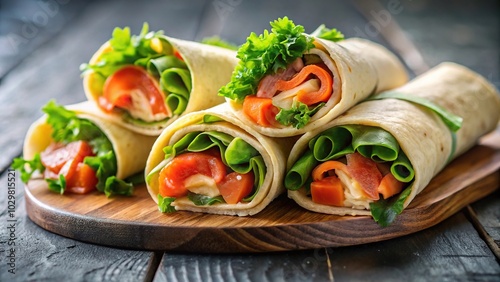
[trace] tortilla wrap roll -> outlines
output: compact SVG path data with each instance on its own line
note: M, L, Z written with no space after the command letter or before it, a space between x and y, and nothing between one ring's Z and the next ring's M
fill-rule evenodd
M172 212L182 210L215 214L246 216L256 214L266 207L270 202L285 190L282 184L287 155L293 143L288 139L278 140L261 135L236 117L225 103L213 108L185 115L167 127L154 144L147 161L145 172L148 190L162 212Z
M375 96L355 106L342 115L317 129L303 135L294 146L287 161L287 173L285 181L289 197L308 210L323 213L341 215L371 215L382 227L390 224L412 201L449 162L475 145L480 137L496 128L500 115L500 99L496 88L480 75L462 66L451 63L442 63L404 86Z
M82 64L84 89L88 100L96 104L101 111L111 120L122 123L124 127L145 135L159 135L162 129L183 114L211 107L224 102L224 98L217 95L218 89L229 81L231 73L237 62L235 51L215 46L168 37L161 32L148 32L148 27L146 23L140 35L131 37L129 27L122 29L116 28L113 33L113 37L100 48L93 56L88 64Z
M258 37L253 32L238 51L239 64L234 70L231 81L218 92L225 96L233 111L243 120L259 132L267 136L284 137L300 135L321 126L372 94L401 86L408 81L408 76L403 65L395 55L384 47L371 41L358 38L343 39L343 35L335 30L330 30L321 26L310 35L304 33L304 28L285 18L271 22L272 32L266 32Z
M104 193L108 196L115 195L131 195L133 191L133 184L128 181L129 177L136 175L142 176L148 154L156 138L135 133L114 123L91 114L95 105L87 101L82 103L71 105L65 107L57 105L51 100L42 110L46 113L30 126L25 139L23 149L23 157L15 160L13 166L22 172L24 182L37 178L43 178L47 180L50 189L61 194L68 192L83 194L97 190Z

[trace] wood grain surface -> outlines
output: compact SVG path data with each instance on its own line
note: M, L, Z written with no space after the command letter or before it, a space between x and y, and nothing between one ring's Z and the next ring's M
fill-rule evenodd
M86 61L110 34L115 26L129 26L138 33L144 21L148 21L152 29L163 29L171 36L195 41L214 34L240 45L249 33L269 28L269 20L286 15L306 26L306 31L312 31L321 23L338 28L347 36L360 36L380 43L390 48L407 63L413 58L397 48L401 42L398 37L385 37L387 20L395 21L422 55L425 62L431 67L443 61L454 61L479 72L500 88L498 54L500 44L499 19L500 4L495 0L447 0L441 1L379 0L384 9L357 11L351 1L309 0L266 1L262 0L158 0L136 1L131 0L65 1L0 0L0 172L0 185L8 184L6 169L13 158L21 154L23 137L30 123L40 116L40 107L53 97L62 103L73 103L85 99L77 65ZM60 236L41 228L28 218L25 205L24 187L18 178L16 197L16 274L7 272L9 234L7 228L7 190L0 194L0 220L3 224L0 233L0 281L288 281L500 281L500 258L495 258L500 252L500 189L470 205L433 227L401 237L369 244L286 252L239 254L209 254L121 249L88 243ZM59 13L38 27L38 33L23 38L17 50L12 49L11 35L24 36L23 29L43 10L40 5L59 3Z
M455 160L433 179L429 185L389 227L380 227L369 216L338 216L315 213L303 209L284 196L278 198L259 214L249 217L223 216L189 212L178 212L171 214L161 214L143 184L137 187L134 196L107 198L97 192L86 195L60 195L50 192L43 180L30 181L26 190L26 200L28 216L37 224L48 230L67 237L102 245L151 250L166 250L217 253L263 252L307 249L355 245L387 240L423 230L444 220L469 204L494 192L500 184L500 130L496 130L481 140L479 144Z

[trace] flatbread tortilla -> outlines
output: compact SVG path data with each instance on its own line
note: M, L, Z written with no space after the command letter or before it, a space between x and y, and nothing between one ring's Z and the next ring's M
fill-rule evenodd
M155 137L138 134L109 121L91 114L95 109L92 103L87 101L82 103L66 106L64 107L75 112L79 118L86 119L95 124L107 137L111 143L117 160L117 178L122 179L140 172L144 169L147 157L153 144L156 139ZM42 152L54 141L51 136L52 132L52 127L46 123L47 116L44 115L33 123L28 130L23 147L23 159L33 159L36 153Z
M227 83L230 79L233 70L237 63L236 52L231 50L209 45L163 36L165 40L171 44L180 53L188 67L191 75L192 85L192 89L189 98L188 104L183 114L212 107L224 102L224 98L218 95L219 88ZM146 135L159 135L164 128L180 116L175 114L166 121L152 124L143 124L133 123L123 118L123 114L119 112L106 113L98 107L95 108L103 114L101 116L118 123L131 130ZM83 81L85 92L87 99L97 104L98 97L102 96L102 80L99 75L93 72L89 72L85 74ZM107 41L93 56L90 61L90 64L95 64L104 53L108 52L112 48Z
M348 109L372 94L401 86L408 81L408 75L403 65L395 55L383 46L365 39L351 38L336 43L331 41L315 38L315 48L311 49L308 53L319 55L333 74L333 93L329 101L313 116L305 127L299 129L289 126L280 128L259 126L243 112L242 103L233 100L227 99L233 111L246 123L262 134L274 137L280 137L297 136L317 128L343 113ZM340 96L340 100L334 98Z
M242 216L253 215L259 212L263 209L275 198L285 191L282 183L285 170L286 158L290 149L293 144L293 140L287 139L275 139L264 136L254 130L246 124L239 120L230 110L227 104L221 104L213 108L188 114L180 118L169 126L158 138L153 147L147 161L145 172L146 177L161 162L165 159L163 148L174 143L190 132L209 131L223 132L232 136L241 138L253 147L260 153L264 160L267 171L262 185L259 189L258 194L249 202L233 204L222 204L218 203L210 206L197 206L186 197L178 198L171 204L178 210L184 210L214 214L235 215ZM152 177L147 183L148 190L152 198L158 203L159 183L157 175ZM223 121L202 124L203 118L206 114L218 117Z
M309 140L325 130L336 126L356 124L379 127L391 133L396 139L413 166L415 173L415 177L412 186L411 193L404 203L404 207L408 206L415 197L426 187L433 177L445 167L452 153L453 144L451 131L435 113L421 106L397 99L383 99L363 102L355 106L337 118L311 132L304 134L297 142L291 152L287 162L288 170L296 162L308 145ZM451 158L455 158L475 145L481 136L495 129L500 117L500 99L497 90L483 77L465 67L452 63L442 63L409 83L392 91L427 99L450 112L463 118L462 126L456 133L456 148ZM316 204L304 192L304 188L296 191L288 191L288 196L306 209L323 213L342 215L371 215L370 211Z

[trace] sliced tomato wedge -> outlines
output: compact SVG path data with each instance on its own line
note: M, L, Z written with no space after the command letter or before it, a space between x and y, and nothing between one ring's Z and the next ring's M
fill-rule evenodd
M106 79L103 90L103 96L99 96L98 103L103 110L109 112L116 107L118 107L130 110L134 107L132 99L132 92L138 92L145 96L150 105L152 114L158 114L160 113L170 115L165 103L164 95L155 79L143 69L137 66L129 65L121 68Z
M209 151L203 152L192 152L184 153L174 157L171 162L162 169L159 174L159 193L164 197L181 197L187 195L187 190L184 184L186 178L197 174L201 174L213 178L216 183L220 183L226 175L226 167L220 158L220 154L216 154L212 151L217 149L210 149Z
M89 166L83 163L85 157L94 155L92 148L86 141L75 141L64 145L59 143L50 145L48 148L41 153L41 161L45 168L44 174L44 178L49 179L57 179L59 175L63 175L66 181L66 191L81 194L87 193L95 189L98 181L94 170Z
M377 166L377 163L370 158L363 157L362 155L356 152L356 153L346 155L347 161L347 165L349 174L359 183L367 197L373 200L378 200L380 197L378 191L378 187L383 177Z
M84 157L93 155L92 147L88 143L84 141L75 141L65 145L58 143L52 144L43 151L40 155L43 166L48 170L54 173L58 174L62 167L70 160L76 160L77 163L83 161Z
M222 181L217 185L220 193L224 199L226 203L231 204L235 204L239 202L246 197L251 193L253 189L254 179L254 175L252 171L245 174L241 174L237 172L233 172L226 175Z
M95 172L89 165L79 162L71 176L66 176L67 186L66 191L77 194L86 194L94 190L96 190L96 186L98 182Z

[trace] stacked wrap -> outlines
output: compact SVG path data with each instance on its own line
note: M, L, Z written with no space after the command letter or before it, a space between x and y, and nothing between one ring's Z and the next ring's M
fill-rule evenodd
M371 41L359 38L351 38L336 42L314 37L314 47L303 55L318 55L333 75L333 92L330 98L322 108L312 116L308 123L303 128L296 128L292 126L267 127L257 124L243 112L242 101L227 99L232 110L246 123L262 134L275 137L286 137L300 135L316 128L335 118L351 107L373 94L404 85L408 80L408 76L403 65L397 57L385 47Z
M344 125L362 125L380 128L390 133L396 140L413 167L414 177L408 188L395 197L405 209L417 195L421 192L438 172L443 169L450 160L458 156L473 146L481 136L493 130L497 125L500 115L500 100L497 90L481 76L462 66L451 63L443 63L405 85L392 91L381 94L422 98L463 119L461 128L454 134L437 113L421 105L399 99L390 98L377 100L369 100L356 105L340 116L316 129L303 135L294 146L287 161L288 172L308 149L309 142L325 130ZM288 195L304 208L317 212L341 215L371 215L377 217L386 215L375 215L368 210L349 207L338 207L314 203L303 187L297 190L289 190Z
M177 210L184 210L207 213L244 216L256 214L264 208L275 198L284 191L282 181L285 170L286 158L293 143L288 139L274 139L262 135L237 118L230 110L226 103L209 109L188 114L178 119L164 130L153 146L147 162L145 172L148 191L153 199L158 203L159 186L158 171L154 169L165 160L164 147L171 146L190 133L195 132L217 132L240 138L255 149L258 155L262 157L264 168L263 180L257 192L251 201L245 201L234 204L218 203L211 205L196 205L185 196L176 198L171 205ZM167 166L172 158L166 160Z
M150 46L153 59L147 57L141 58L133 62L120 62L118 66L111 66L114 68L135 66L146 70L156 86L160 89L166 100L175 94L176 98L170 102L166 102L167 105L172 105L171 116L158 118L152 121L141 120L141 117L134 117L127 114L127 110L116 106L111 110L105 111L99 107L109 120L116 122L133 131L147 135L159 135L164 128L182 114L208 108L224 102L224 98L217 95L218 89L230 79L232 70L237 62L236 53L231 50L205 44L168 37L161 34L155 33L147 42ZM84 72L84 88L88 100L98 105L103 95L104 87L110 76L106 78L94 68L90 68ZM107 60L105 56L114 50L109 40L94 54L89 63L90 66L98 66ZM141 104L140 107L147 107L148 105ZM140 103L136 101L132 103Z
M156 139L155 137L142 135L128 130L114 123L93 114L96 110L94 105L87 101L82 103L66 106L65 108L76 115L78 119L90 121L94 125L102 132L112 145L112 149L116 158L116 178L123 180L144 170L147 157L152 145ZM25 138L23 149L23 158L27 160L33 159L35 155L42 152L50 145L55 142L52 136L53 128L47 122L47 114L45 114L31 125ZM87 132L82 132L84 136ZM92 142L91 139L86 141Z

